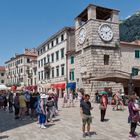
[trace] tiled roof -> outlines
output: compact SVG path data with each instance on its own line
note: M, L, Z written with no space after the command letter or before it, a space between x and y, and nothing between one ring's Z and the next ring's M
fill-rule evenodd
M0 66L0 71L5 71L5 67L4 66Z
M132 42L130 42L120 41L120 45L127 45L136 46L140 46L140 40L136 40Z
M29 57L27 56L32 57L37 57L38 56L36 51L33 51L29 49L25 49L24 53L22 54L17 54L13 57L9 59L11 60L6 61L5 64L10 62L11 61L12 61L19 58L20 57L25 56Z

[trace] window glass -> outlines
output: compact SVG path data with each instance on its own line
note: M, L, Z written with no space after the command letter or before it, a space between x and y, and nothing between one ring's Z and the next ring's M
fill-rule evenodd
M104 65L109 65L109 55L104 55Z
M140 58L140 51L139 50L135 50L135 58Z
M61 49L61 58L64 58L64 49L65 48Z
M59 51L57 51L56 54L56 61L60 60L59 59Z
M64 73L64 65L65 64L61 65L61 74L63 77Z
M57 66L56 69L56 75L58 78L59 74L59 66Z
M132 68L132 76L134 76L138 75L138 71L140 71L136 68Z

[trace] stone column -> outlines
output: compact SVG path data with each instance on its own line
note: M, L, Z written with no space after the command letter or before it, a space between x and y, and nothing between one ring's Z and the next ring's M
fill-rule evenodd
M75 20L75 27L76 31L80 26L81 22L81 20L78 16Z
M96 7L92 5L88 7L88 20L92 19L96 19Z
M112 13L112 22L119 23L119 17L118 14L119 16L119 11L113 10Z

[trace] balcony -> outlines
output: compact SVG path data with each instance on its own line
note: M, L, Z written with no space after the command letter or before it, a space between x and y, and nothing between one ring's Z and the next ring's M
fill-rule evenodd
M28 78L31 79L33 75L32 73L28 73Z
M51 68L51 67L50 63L46 63L45 62L44 67L45 72L49 72Z

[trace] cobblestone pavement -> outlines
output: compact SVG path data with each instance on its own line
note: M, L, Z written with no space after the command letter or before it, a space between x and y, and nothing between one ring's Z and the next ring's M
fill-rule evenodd
M71 108L61 108L61 100L59 104L60 106L60 110L59 114L60 115L55 118L54 119L54 123L49 124L49 126L45 129L39 129L37 123L32 121L28 118L25 120L19 121L21 120L14 120L14 118L13 114L9 114L8 112L0 111L0 139L5 140L81 140L86 139L101 140L128 140L129 124L127 123L127 119L128 113L127 109L124 111L112 111L112 110L111 106L108 106L108 108L107 113L105 118L109 120L105 122L100 122L100 116L99 107L97 104L93 104L94 109L92 112L93 117L93 121L91 130L93 134L93 132L96 132L96 136L95 133L91 138L87 137L86 138L82 138L81 124L81 120L79 110L79 102L76 102L75 107ZM137 132L140 132L140 126L137 127Z

